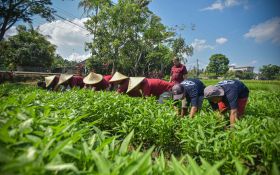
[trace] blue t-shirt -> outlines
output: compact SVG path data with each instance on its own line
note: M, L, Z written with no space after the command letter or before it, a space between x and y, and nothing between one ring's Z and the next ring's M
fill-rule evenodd
M220 82L215 86L219 86L222 87L225 93L222 100L230 109L237 109L238 107L238 99L243 98L247 98L249 94L249 90L245 85L245 84L238 80L225 80ZM213 106L214 109L217 109L217 106Z
M204 95L204 90L205 86L200 80L196 79L187 79L180 83L181 84L182 84L184 88L184 92L186 97L186 99L189 105L191 103L192 106L197 107L198 105L198 103L199 97Z

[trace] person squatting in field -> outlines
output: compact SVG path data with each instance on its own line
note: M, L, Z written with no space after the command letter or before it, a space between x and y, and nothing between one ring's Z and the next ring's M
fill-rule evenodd
M54 89L56 91L62 91L69 90L75 87L82 88L84 87L83 78L82 76L69 74L61 74L59 78L59 80L57 84Z
M59 81L59 75L55 75L51 76L45 77L45 81L40 81L37 83L38 87L40 87L44 89L50 90L54 90L54 89L58 83Z
M114 86L114 90L115 88L117 92L120 93L126 93L128 87L129 81L129 77L128 77L124 75L119 72L115 72L115 73L112 78L111 78L109 82L113 85L111 86Z
M177 111L178 115L185 116L188 110L188 107L191 106L190 113L190 117L193 118L195 114L198 110L202 108L202 105L204 97L204 90L205 86L200 80L196 79L189 79L185 80L179 84L175 84L172 88L173 100L177 101L176 102L174 106L175 110ZM180 99L181 101L182 106L178 108L179 102Z
M97 73L92 72L84 78L83 81L85 84L85 88L92 89L90 90L96 91L105 90L109 90L111 86L109 80L113 77L110 75L106 75L102 76L101 74L97 74Z
M130 77L129 83L128 87L127 92L128 95L134 97L139 97L154 96L158 98L164 93L170 91L174 84L173 82L169 82L159 79L153 79L142 77Z
M178 58L174 58L173 61L174 66L171 69L171 73L169 82L173 82L175 84L180 83L186 79L188 73L186 68L185 65L181 64L179 59Z
M211 103L213 110L219 110L222 114L226 112L229 108L230 112L230 123L231 127L233 127L236 120L241 118L244 113L248 98L249 94L249 90L241 81L235 80L225 80L220 82L216 85L214 86L209 86L204 89L204 97L208 99Z

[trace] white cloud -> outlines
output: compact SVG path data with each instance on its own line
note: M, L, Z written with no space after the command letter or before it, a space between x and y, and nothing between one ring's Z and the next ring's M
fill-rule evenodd
M191 44L191 45L194 49L196 51L201 51L205 49L214 49L214 47L210 45L208 45L206 40L200 39L195 39Z
M224 5L226 7L230 7L235 6L240 4L241 2L237 0L225 0Z
M244 33L244 37L248 38L252 38L258 43L270 40L273 42L271 43L276 43L280 44L280 17L276 17L271 19L257 25L251 27L249 31L245 35Z
M4 36L4 38L8 38L8 37L16 35L18 33L15 26L13 26L7 31L6 32Z
M80 54L75 52L73 53L67 57L65 58L68 60L73 61L80 62L90 57L90 53L82 54Z
M202 9L201 10L201 11L212 10L220 10L220 11L224 9L225 8L227 8L235 6L242 4L243 3L239 0L218 0L216 1L209 6Z
M215 2L209 6L205 8L202 9L202 11L209 10L223 10L224 8L224 7L221 1L217 1Z
M43 34L44 35L49 36L48 39L51 43L56 45L57 47L57 53L61 55L63 58L70 59L74 59L74 56L79 58L80 59L79 55L82 57L88 54L88 53L84 51L85 43L86 42L90 42L91 38L88 31L84 28L84 24L83 24L87 19L88 18L84 18L80 19L74 19L70 22L76 23L75 24L62 20L58 20L50 23L46 23L40 26L39 27L39 32ZM80 26L78 26L74 25L76 24Z
M217 44L221 44L221 45L226 43L228 40L228 39L224 37L219 37L221 38L217 38L216 41Z

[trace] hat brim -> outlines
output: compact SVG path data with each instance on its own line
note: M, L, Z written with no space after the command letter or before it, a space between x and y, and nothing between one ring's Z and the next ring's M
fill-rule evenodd
M96 84L102 81L103 77L101 74L90 73L88 76L83 79L83 81L85 84L92 85Z
M124 80L130 78L118 72L117 71L109 81L110 82L115 82Z
M203 97L206 99L210 99L216 97L220 97L224 96L224 90L221 88L218 89L218 94L212 95L213 96Z
M58 84L56 85L58 86L64 83L73 77L73 75L61 74L59 80Z
M46 88L47 87L49 87L54 80L56 76L54 74L53 76L45 77Z
M182 99L184 94L183 93L181 94L173 95L173 100L181 100Z
M130 77L130 80L128 86L127 93L128 93L137 87L145 78L146 77Z

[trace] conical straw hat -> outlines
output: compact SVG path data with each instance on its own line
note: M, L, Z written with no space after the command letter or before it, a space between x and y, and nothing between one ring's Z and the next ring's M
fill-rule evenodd
M96 84L100 82L101 80L102 82L103 76L101 74L97 74L93 72L92 72L86 76L83 80L84 83L87 84Z
M59 80L58 84L56 85L59 85L67 81L71 78L72 78L73 75L69 74L61 74Z
M112 78L111 78L109 82L113 82L123 80L130 78L118 72L115 72L115 73Z
M46 77L45 78L46 87L50 86L50 85L53 81L55 79L55 75Z
M139 85L145 78L146 77L130 77L129 84L128 85L127 94L129 92Z

